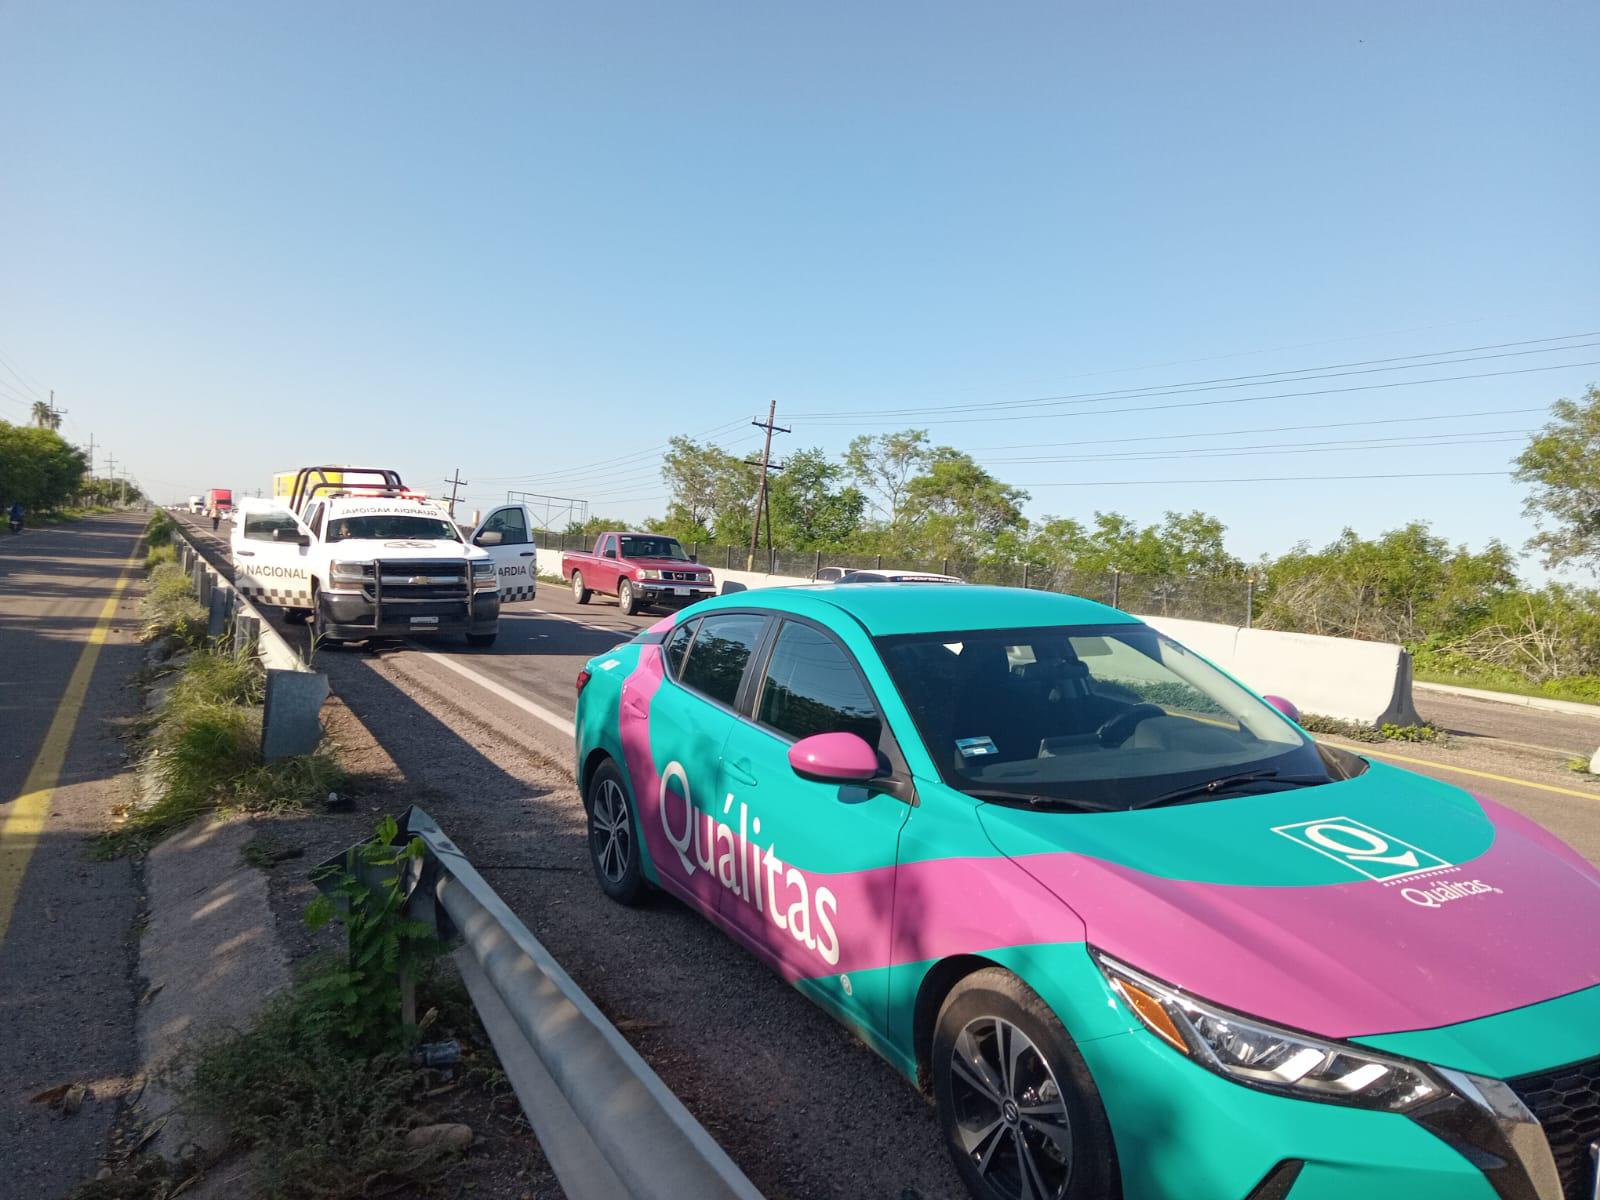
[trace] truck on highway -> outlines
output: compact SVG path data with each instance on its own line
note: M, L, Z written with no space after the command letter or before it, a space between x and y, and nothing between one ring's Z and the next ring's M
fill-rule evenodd
M384 637L461 633L472 646L490 646L497 636L501 601L533 599L534 559L527 509L516 504L496 508L470 538L464 538L442 505L409 488L393 469L343 468L302 468L287 497L242 498L230 537L236 587L251 601L285 609L292 619L310 620L316 639L333 642Z
M713 572L690 558L676 538L654 533L609 531L598 534L591 553L564 552L561 563L561 576L571 586L575 602L586 605L594 594L615 595L622 613L631 615L646 607L676 609L717 594Z
M192 514L201 514L204 510L204 497L200 495L191 495L188 499L188 511Z
M215 512L225 516L231 513L233 506L233 501L231 489L221 488L211 488L205 493L204 502L204 512Z

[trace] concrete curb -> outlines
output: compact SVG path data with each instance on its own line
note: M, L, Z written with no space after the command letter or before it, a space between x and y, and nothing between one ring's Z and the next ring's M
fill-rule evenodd
M1450 685L1413 681L1414 689L1558 713L1590 717L1600 721L1600 705L1541 697L1537 697Z

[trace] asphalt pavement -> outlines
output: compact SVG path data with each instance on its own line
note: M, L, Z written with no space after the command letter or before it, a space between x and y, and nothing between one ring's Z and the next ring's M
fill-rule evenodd
M136 577L136 549L147 517L133 513L101 516L52 527L30 528L0 544L0 932L0 1197L58 1197L93 1172L134 1059L133 929L138 900L134 870L126 860L96 862L88 851L125 789L122 735L137 706L128 680L142 662L135 602L127 587ZM60 1084L85 1084L89 1093L80 1111L70 1116L30 1098Z

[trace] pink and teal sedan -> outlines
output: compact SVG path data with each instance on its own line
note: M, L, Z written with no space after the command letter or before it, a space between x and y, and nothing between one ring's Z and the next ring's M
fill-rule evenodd
M1266 700L1140 621L1089 601L1020 589L863 585L738 592L693 606L589 664L579 678L577 761L595 876L608 897L631 905L656 888L689 904L841 1021L932 1098L955 1165L973 1196L990 1200L1494 1200L1591 1200L1600 1127L1600 872L1538 825L1491 800L1312 741L1285 700Z

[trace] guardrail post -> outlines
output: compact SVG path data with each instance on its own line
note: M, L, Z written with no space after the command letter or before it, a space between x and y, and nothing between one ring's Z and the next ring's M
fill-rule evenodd
M320 708L329 694L328 677L323 673L269 668L267 672L262 732L262 756L265 761L313 753L321 742Z
M232 590L213 586L207 605L208 609L207 637L214 644L222 642L225 638L228 631L232 612Z

